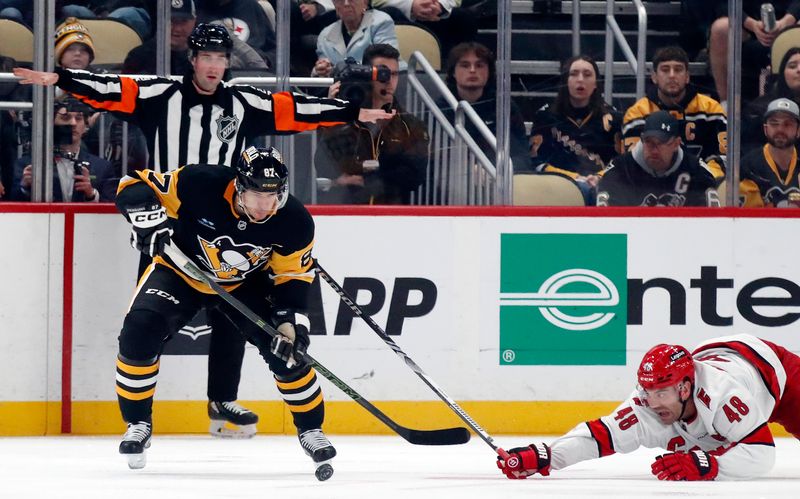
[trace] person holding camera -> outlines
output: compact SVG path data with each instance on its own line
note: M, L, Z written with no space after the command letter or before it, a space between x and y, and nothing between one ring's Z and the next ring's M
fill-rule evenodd
M339 20L325 27L320 33L317 39L317 54L318 58L310 76L329 77L335 65L349 57L357 61L362 61L365 52L368 47L375 44L387 44L399 50L394 21L388 14L370 8L369 0L332 0Z
M96 202L109 200L95 187L102 184L111 173L111 163L88 152L81 144L82 139L88 128L87 123L90 109L75 99L70 97L56 102L54 120L54 145L53 202ZM15 175L13 199L19 201L31 201L32 169L30 156L22 156L15 165Z
M424 179L429 153L429 139L425 125L412 115L403 112L395 98L399 69L399 51L389 44L375 44L366 49L363 57L368 66L353 66L339 73L346 75L361 76L362 81L354 82L346 79L337 81L330 87L329 96L340 96L351 101L360 100L362 108L396 111L391 119L378 121L374 124L357 121L351 124L323 130L315 158L318 177L318 202L324 204L409 204L411 192L421 185ZM362 76L378 73L378 80L370 81Z

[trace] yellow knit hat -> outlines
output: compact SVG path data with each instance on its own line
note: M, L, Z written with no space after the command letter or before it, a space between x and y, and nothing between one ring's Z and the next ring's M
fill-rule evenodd
M81 43L87 46L90 52L90 63L94 58L94 46L93 41L86 26L80 23L78 19L74 17L69 17L56 29L55 38L55 60L58 65L63 53L70 45L77 43Z

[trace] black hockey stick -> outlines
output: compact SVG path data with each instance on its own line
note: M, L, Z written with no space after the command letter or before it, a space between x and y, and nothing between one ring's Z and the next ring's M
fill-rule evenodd
M467 425L497 453L504 458L508 457L506 451L494 444L493 440L489 434L479 425L451 398L398 346L390 336L383 331L381 327L356 304L354 299L328 274L316 259L315 264L319 274L334 290L353 313L365 321L369 326L404 362L415 374L424 381L426 385L434 391L438 397L444 401Z
M410 443L420 445L452 445L466 443L469 439L469 433L466 429L461 427L432 430L422 430L410 429L399 425L334 374L313 358L310 354L306 353L304 358L313 368L365 409L391 429ZM177 248L167 244L164 252L173 262L184 270L192 277L208 285L225 301L271 337L281 334L202 271Z

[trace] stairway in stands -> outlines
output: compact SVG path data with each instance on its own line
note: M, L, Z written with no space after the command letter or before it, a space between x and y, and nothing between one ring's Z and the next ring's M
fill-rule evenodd
M512 18L512 45L511 49L512 95L529 121L540 106L554 97L557 90L560 62L572 56L572 15L573 1L545 0L511 0ZM648 15L647 43L646 50L648 63L657 49L665 45L680 44L681 6L678 0L650 0L644 2ZM581 52L593 56L600 66L601 76L604 71L606 1L581 1ZM613 104L623 112L635 99L635 77L618 46L615 51ZM616 19L635 55L638 23L635 4L631 1L616 1L615 6ZM693 82L706 92L713 88L713 82L707 74L707 63L693 61L690 68ZM479 41L495 50L497 32L496 19L484 19L479 31Z

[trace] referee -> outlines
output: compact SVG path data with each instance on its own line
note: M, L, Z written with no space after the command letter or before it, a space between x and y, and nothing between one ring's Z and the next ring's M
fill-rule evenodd
M189 36L188 44L191 69L186 75L174 77L127 77L60 68L51 73L15 68L14 73L23 84L56 85L95 109L113 112L117 116L140 127L146 138L149 152L148 168L158 172L171 171L188 164L216 164L230 166L240 157L242 149L258 136L290 134L354 121L369 122L391 118L392 114L379 109L361 109L358 104L337 99L317 98L289 92L271 93L251 86L233 85L224 82L229 65L233 43L226 29L220 25L198 24ZM229 334L227 321L215 311L209 311L212 328L208 382L208 411L211 418L211 434L216 436L249 437L255 434L257 415L236 403L245 342L241 335ZM149 261L142 261L140 275ZM235 425L232 430L225 422Z

